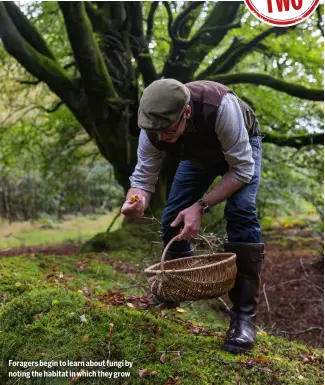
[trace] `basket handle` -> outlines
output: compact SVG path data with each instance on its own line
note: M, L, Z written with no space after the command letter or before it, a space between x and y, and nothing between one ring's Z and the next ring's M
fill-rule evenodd
M165 260L165 257L169 248L173 242L175 242L179 235L177 235L169 241L169 242L166 246L162 254L161 259L160 266L160 270L164 270L163 268ZM214 252L213 248L210 242L203 236L198 234L197 237L205 241L208 245L210 249L211 253L215 253Z

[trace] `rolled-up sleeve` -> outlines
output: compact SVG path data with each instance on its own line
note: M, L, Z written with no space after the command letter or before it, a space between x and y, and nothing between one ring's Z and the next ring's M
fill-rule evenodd
M145 132L141 130L139 138L139 142L138 146L137 155L138 160L134 171L130 178L131 187L141 189L153 193L155 192L155 186L157 182L162 162L162 152L158 150L152 145L147 136Z
M224 155L226 160L229 165L230 171L234 177L243 183L249 183L254 173L255 163L252 157L252 150L242 114L239 104L235 95L229 93L224 96L220 105L216 121L216 133L221 144Z

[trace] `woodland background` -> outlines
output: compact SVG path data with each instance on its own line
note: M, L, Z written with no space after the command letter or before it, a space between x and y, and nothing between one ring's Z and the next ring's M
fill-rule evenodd
M323 218L324 101L323 80L324 8L321 4L311 17L298 25L282 28L268 26L251 15L242 2L175 2L101 2L9 1L0 3L0 253L2 262L2 325L15 344L0 339L4 359L16 354L25 359L40 353L50 358L48 349L60 333L60 322L69 329L73 322L55 301L63 288L68 291L62 301L77 309L81 306L91 319L86 335L82 325L74 337L83 340L82 344L71 339L66 357L103 355L107 353L107 334L102 338L91 329L91 325L105 328L103 306L114 306L111 318L123 323L125 318L137 332L142 322L133 308L123 306L134 296L134 307L141 310L139 295L145 295L146 287L139 277L142 268L157 261L160 252L153 250L159 239L159 227L150 232L146 226L121 225L119 210L129 183L128 179L135 165L138 136L137 109L143 89L156 79L171 77L183 82L206 79L226 84L254 108L264 133L262 176L258 199L258 209L267 249L262 288L260 325L264 331L259 337L260 347L256 356L267 356L266 361L254 361L252 365L264 367L249 373L247 362L227 372L222 383L229 384L237 376L251 385L254 377L263 384L297 383L297 378L305 384L319 384L321 357L312 347L321 347L323 343ZM190 384L196 354L190 356L182 375L176 374L178 365L156 369L153 350L146 356L141 340L136 346L131 344L119 353L126 359L130 351L144 354L148 372L138 377L143 383ZM220 331L212 319L228 309L226 297L220 309L211 303L188 305L187 326L200 320L209 330ZM177 164L166 160L148 216L154 215L157 224ZM204 232L224 235L223 205L218 205L204 225ZM272 355L267 333L305 342L304 348L272 339L276 352L286 362L282 369ZM41 352L31 342L38 330L45 330L46 341L41 339ZM176 326L158 312L159 320L147 319L159 329L159 321L172 330ZM203 365L200 371L208 383L214 380L209 368ZM204 352L191 338L191 325L187 342L193 351ZM98 319L91 318L96 310L87 308L90 302L99 304ZM53 327L46 321L50 313L58 320ZM302 363L303 369L287 366L288 362ZM59 337L54 354L62 353ZM178 339L170 332L171 344L177 344ZM69 274L74 274L77 284L71 285ZM17 308L21 309L21 320L17 322ZM286 351L291 349L295 352L291 359ZM224 363L219 356L220 374ZM111 293L99 295L100 288ZM33 311L25 308L26 299ZM4 366L2 374L6 378L7 370ZM25 324L33 325L26 332ZM20 352L21 343L27 348ZM121 339L122 329L117 334Z

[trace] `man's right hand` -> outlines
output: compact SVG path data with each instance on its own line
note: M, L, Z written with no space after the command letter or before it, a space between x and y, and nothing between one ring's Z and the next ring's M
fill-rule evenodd
M138 218L143 216L144 215L145 205L145 197L139 194L140 195L134 195L128 198L123 205L121 209L121 212L125 217L130 218Z

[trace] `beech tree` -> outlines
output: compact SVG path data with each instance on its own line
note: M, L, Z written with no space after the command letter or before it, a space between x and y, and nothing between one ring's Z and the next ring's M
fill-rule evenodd
M241 2L205 2L201 1L183 2L38 2L21 5L9 1L0 3L0 35L5 51L21 65L25 72L18 80L22 84L34 87L41 83L45 84L57 99L51 106L42 106L49 114L65 105L96 144L101 153L113 166L117 180L126 190L129 183L128 179L136 161L137 138L139 131L137 124L137 110L143 87L160 78L174 78L185 83L195 80L204 79L220 82L230 87L254 108L264 128L265 142L298 148L310 145L323 144L322 121L322 103L324 96L322 85L323 22L320 8L307 21L292 27L270 27L251 16ZM164 167L156 200L162 203L166 181L171 177L174 167Z

